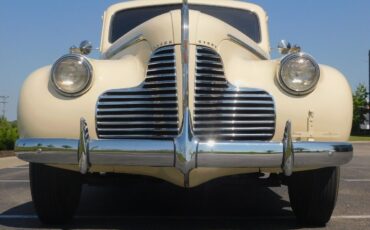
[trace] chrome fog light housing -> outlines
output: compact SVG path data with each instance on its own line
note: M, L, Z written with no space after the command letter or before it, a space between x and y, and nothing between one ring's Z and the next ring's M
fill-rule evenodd
M295 95L304 95L309 93L313 91L319 80L320 76L320 70L319 66L315 60L310 55L303 53L291 53L282 59L278 77L279 82L283 89L289 93Z
M78 96L84 93L90 88L92 80L92 76L93 70L91 65L87 58L82 55L76 54L70 54L62 57L55 62L52 68L51 73L51 80L56 90L61 94L65 96Z

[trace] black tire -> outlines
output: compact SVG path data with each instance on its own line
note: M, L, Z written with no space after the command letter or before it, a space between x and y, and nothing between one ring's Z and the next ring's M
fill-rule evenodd
M64 224L70 221L73 217L78 206L80 197L82 184L81 181L81 177L79 173L47 166L42 164L30 163L29 169L31 193L35 209L40 221L46 224Z
M332 167L309 171L294 173L289 179L288 184L289 194L291 206L299 222L302 224L314 226L324 226L330 219L335 206L338 194L339 186L340 171L339 167Z

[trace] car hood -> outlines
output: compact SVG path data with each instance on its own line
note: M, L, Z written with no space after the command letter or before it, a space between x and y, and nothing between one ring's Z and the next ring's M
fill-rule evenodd
M189 43L192 45L204 45L216 49L224 41L231 41L238 44L247 49L258 57L264 59L268 59L269 55L263 47L235 28L224 22L214 17L194 10L190 10L189 15ZM116 51L132 44L137 40L143 41L145 40L153 50L160 47L173 44L177 45L181 44L181 31L182 27L181 18L181 10L175 10L170 12L153 18L145 22L123 36L110 46L104 54L102 55L107 57L112 56Z

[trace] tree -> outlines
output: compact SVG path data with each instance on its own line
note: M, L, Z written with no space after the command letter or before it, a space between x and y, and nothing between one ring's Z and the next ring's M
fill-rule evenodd
M18 132L16 124L16 122L11 123L9 122L4 118L0 118L0 150L10 150L14 149L14 144L18 137Z
M359 84L354 94L353 95L353 117L352 128L352 132L355 133L360 131L360 125L363 124L366 119L366 117L365 117L368 112L368 104L366 99L367 97L367 90L364 84Z

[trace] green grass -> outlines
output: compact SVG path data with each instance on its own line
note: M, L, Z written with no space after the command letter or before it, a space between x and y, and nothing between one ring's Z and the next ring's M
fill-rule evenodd
M350 136L350 139L348 140L353 141L370 141L370 136Z

